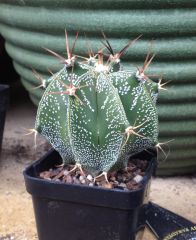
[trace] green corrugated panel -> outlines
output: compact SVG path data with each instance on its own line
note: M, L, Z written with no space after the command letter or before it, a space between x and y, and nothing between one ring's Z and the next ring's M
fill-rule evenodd
M188 161L188 167L182 166L183 167L178 167L178 161L175 162L175 167L168 166L164 167L164 163L163 165L158 165L158 168L156 174L157 172L157 176L167 176L180 175L191 174L195 174L196 170L195 161L195 159L192 159L192 162Z
M63 31L58 35L50 35L46 33L38 32L34 32L17 28L13 28L8 26L1 23L0 26L1 30L6 38L10 43L22 48L25 48L31 50L35 50L38 52L45 53L43 46L47 46L48 48L52 49L57 52L64 52L65 48L64 31ZM168 38L159 38L153 41L153 51L157 54L155 59L160 61L167 60L183 60L184 58L192 60L196 58L196 37L192 36L178 38L176 37ZM126 53L125 58L130 60L132 58L140 60L145 57L146 52L149 50L149 39L142 38L132 46L130 50ZM128 37L120 38L110 38L110 41L114 49L119 50L126 44L129 39ZM76 51L81 54L85 54L87 42L83 35L81 35L77 42ZM100 42L93 36L89 36L88 40L90 43L92 48L95 50L100 47ZM70 42L76 37L69 33L69 35ZM26 39L30 39L27 42ZM170 53L172 48L172 54ZM131 39L132 34L130 34ZM101 37L101 34L98 35Z
M161 123L160 128L160 135L163 137L175 137L173 138L180 136L195 136L196 138L196 120L185 120L187 121L182 120L180 121L165 121Z
M33 6L43 6L43 7L47 6L48 8L52 7L53 8L62 7L69 8L100 9L108 9L106 8L112 9L116 8L117 9L138 8L146 8L144 9L153 8L159 8L157 9L164 8L181 8L196 7L196 1L194 0L189 1L183 0L158 0L154 1L150 0L103 0L100 1L96 0L87 0L83 1L79 0L53 0L55 1L49 0L1 0L2 3L8 3L11 5L15 5L26 6L24 5Z
M149 43L152 38L154 39L154 51L156 54L155 60L148 73L158 74L162 74L166 80L172 80L168 85L168 91L160 94L159 101L160 133L160 142L176 139L170 143L170 155L165 163L160 164L159 173L165 175L188 173L196 171L196 156L195 152L196 144L196 0L103 0L71 0L1 0L0 7L0 31L6 40L6 48L9 54L13 58L15 68L20 75L23 84L28 91L33 102L37 104L43 92L43 89L32 89L39 84L31 72L32 67L38 71L45 77L49 76L47 68L56 71L62 67L53 56L48 55L42 47L47 47L59 53L65 53L64 28L66 27L69 32L70 40L74 38L75 31L79 30L86 33L92 47L96 52L100 45L99 39L101 36L101 29L105 32L117 52L129 40L143 33L143 36L129 51L126 55L124 61L127 68L131 69L130 61L133 65L142 65L146 54L149 48ZM77 54L86 54L87 42L82 32L75 49Z
M43 52L27 49L22 48L14 45L7 42L6 47L8 52L12 57L15 61L26 67L32 67L41 72L47 73L48 66L51 70L56 71L63 66L54 58L41 48ZM195 83L196 70L195 65L196 67L196 56L194 60L186 60L186 62L180 61L155 62L151 65L149 73L160 73L164 75L166 79L171 80L170 86L175 83ZM132 65L136 65L140 66L144 63L142 61L138 62L134 62L131 58ZM125 61L126 68L131 69L131 64L126 62ZM63 53L65 51L63 46L62 51L58 51ZM48 47L47 45L43 47ZM50 48L53 49L55 48Z
M189 135L187 136L176 136L170 137L172 136L166 137L161 136L160 139L159 137L160 142L164 142L171 141L168 145L169 148L171 148L171 151L185 148L188 152L188 149L192 149L195 148L196 144L196 137L193 135Z
M112 9L85 9L53 8L46 8L30 7L26 5L20 6L11 6L7 4L1 4L0 20L6 24L24 29L29 29L33 31L42 31L55 34L60 33L64 30L65 26L72 31L76 31L78 30L88 32L95 34L102 30L107 32L115 36L126 36L130 34L139 34L143 33L147 36L155 37L156 35L161 36L168 36L169 33L172 37L177 34L183 35L188 34L192 35L196 33L195 23L196 25L196 14L195 9L167 9L167 11L163 9L151 9L147 10L139 9L125 9L120 11Z

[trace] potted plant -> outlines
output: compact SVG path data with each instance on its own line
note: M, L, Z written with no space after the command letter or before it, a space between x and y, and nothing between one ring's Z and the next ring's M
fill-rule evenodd
M38 108L35 127L32 131L36 135L38 131L51 143L55 150L51 152L25 170L24 174L27 191L32 194L39 239L44 240L64 239L75 240L82 240L87 239L96 240L100 239L107 240L135 240L138 232L143 229L145 221L143 217L146 201L147 203L150 179L154 170L156 155L153 150L161 147L158 141L158 116L156 106L157 95L162 86L161 82L157 83L150 80L145 73L154 56L149 53L146 58L143 67L138 67L135 72L123 69L120 59L127 49L136 39L128 44L116 54L104 34L103 46L108 50L109 55L101 50L94 54L89 48L89 57L83 57L75 56L73 52L77 36L70 50L66 32L67 59L48 49L47 50L58 58L64 66L60 71L55 74L51 72L52 76L47 80L43 79L35 73L42 82L41 86L46 88ZM130 173L137 164L133 167L133 159L146 160L145 174L140 172ZM117 174L122 174L120 181Z

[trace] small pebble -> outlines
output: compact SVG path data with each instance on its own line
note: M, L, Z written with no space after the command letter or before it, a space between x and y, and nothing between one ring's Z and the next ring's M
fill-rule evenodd
M72 183L73 181L72 177L69 175L67 175L66 178L66 183Z
M44 179L46 179L50 178L50 174L52 174L48 171L44 171L40 173L40 177Z
M124 175L123 177L123 181L126 181L126 177Z
M123 179L122 175L119 175L117 178L118 181L121 182L123 181Z
M119 182L118 181L114 181L113 184L113 186L118 186L119 184Z
M136 175L133 179L136 183L140 183L143 179L144 178L140 175Z
M46 180L51 180L51 178L43 178Z
M64 174L66 177L69 173L69 171L68 170L64 170Z
M116 177L111 177L110 180L114 182L116 181Z
M86 183L85 179L84 179L80 181L82 184L86 184Z
M80 182L77 177L73 177L73 182L76 184L80 184Z
M128 188L127 187L125 183L120 183L119 186L124 188Z
M136 183L137 182L131 181L126 184L126 185L128 189L133 189Z
M113 185L110 183L104 183L102 186L106 188L111 189L113 188Z
M76 175L75 173L76 177L78 177L79 178L81 174L81 172L80 171L76 171Z
M81 182L85 179L83 175L82 174L79 178L79 179Z
M117 173L116 171L113 171L109 173L110 178L111 177L115 177Z
M93 179L92 175L88 174L90 175L87 175L87 179L90 181L94 180Z

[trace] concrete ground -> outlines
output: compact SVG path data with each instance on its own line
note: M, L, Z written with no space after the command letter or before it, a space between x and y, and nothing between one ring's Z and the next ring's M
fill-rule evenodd
M6 121L4 138L0 164L0 176L1 180L0 187L0 240L33 240L37 239L35 224L31 200L31 196L26 192L22 172L27 165L40 157L45 152L50 148L48 146L43 139L39 138L36 152L33 146L33 136L24 136L27 132L26 129L33 128L36 110L35 108L28 98L24 97L23 99L15 99L13 102L11 107L8 112ZM194 222L196 222L196 176L186 176L182 177L158 178L153 179L150 196L150 200L179 214L189 219ZM150 240L155 239L146 231L143 240Z

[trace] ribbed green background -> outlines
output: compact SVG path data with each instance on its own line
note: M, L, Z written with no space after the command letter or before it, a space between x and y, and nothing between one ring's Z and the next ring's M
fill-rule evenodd
M160 163L158 173L162 175L167 175L189 173L196 172L196 0L83 0L0 0L0 31L6 40L6 48L9 54L13 59L15 68L21 76L21 80L27 90L29 91L31 99L37 104L43 92L41 89L33 90L32 88L38 84L34 76L32 75L31 68L35 69L45 77L49 76L46 69L50 68L52 71L56 71L62 67L55 58L48 54L42 47L46 47L60 53L65 53L65 47L64 32L65 26L69 33L69 39L73 39L76 31L80 30L81 34L76 47L76 53L85 55L87 47L87 42L83 32L85 32L89 42L95 51L100 47L100 43L98 39L101 37L101 31L104 31L109 38L116 51L120 49L130 39L132 39L142 33L143 37L129 50L124 59L126 67L137 66L142 64L150 46L150 41L153 40L153 49L156 54L155 60L148 73L162 74L166 80L171 80L169 91L161 94L159 98L160 142L175 139L170 144L170 154L166 162Z

